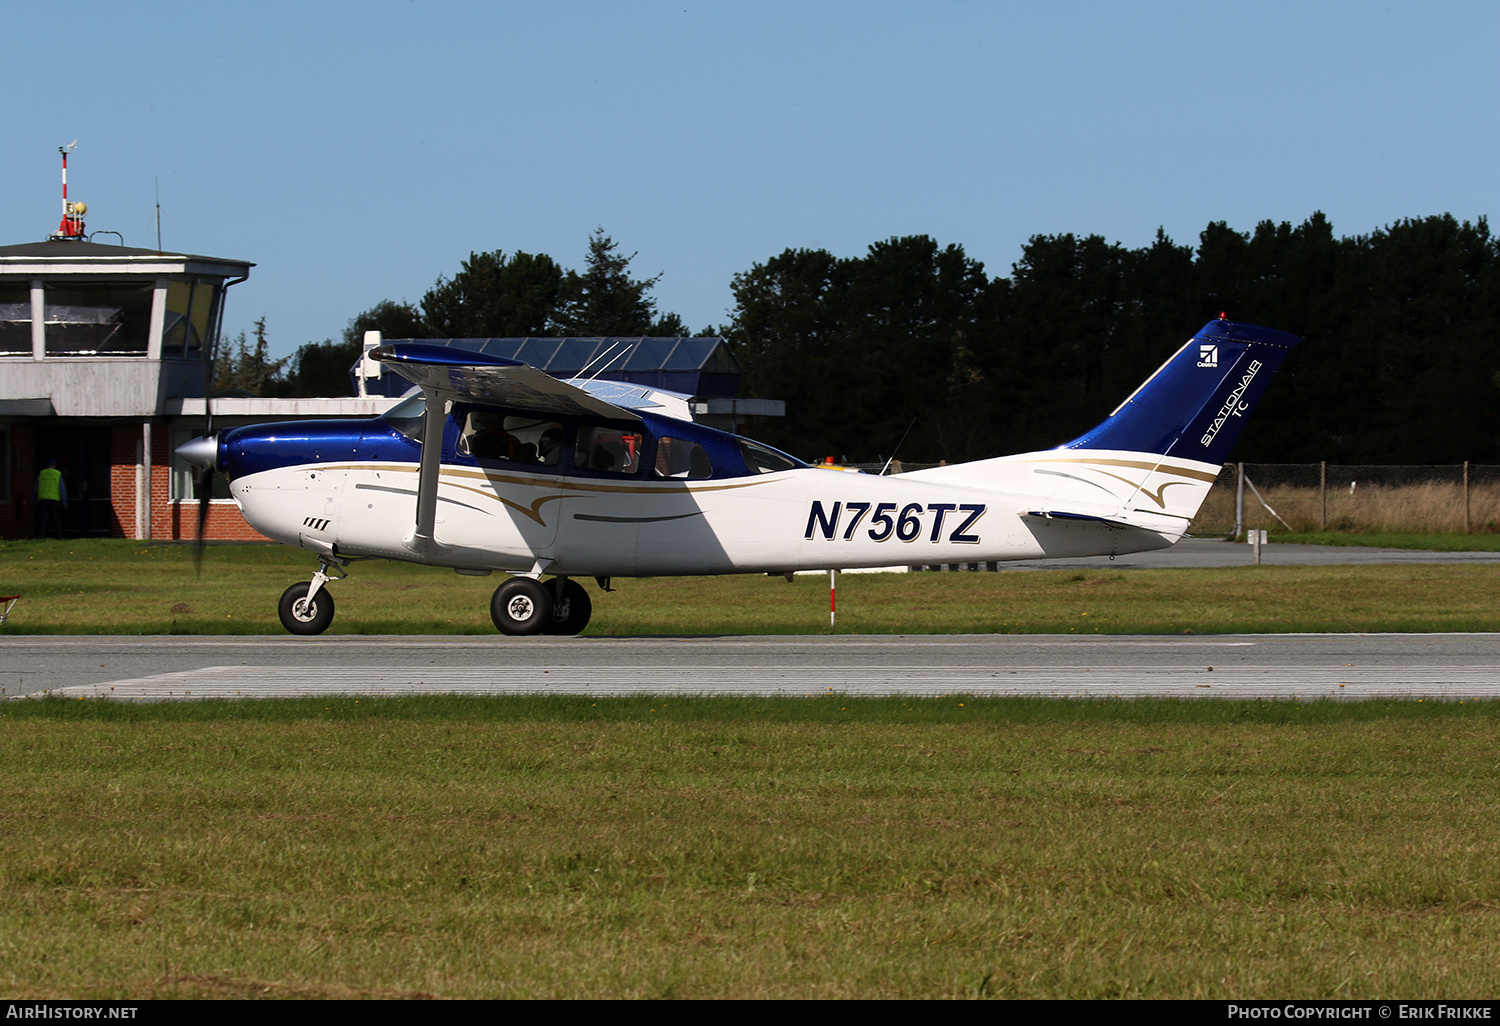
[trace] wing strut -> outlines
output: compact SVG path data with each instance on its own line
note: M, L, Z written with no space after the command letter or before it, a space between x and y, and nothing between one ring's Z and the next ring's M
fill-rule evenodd
M426 556L449 548L434 540L435 518L438 488L442 466L442 445L451 394L425 384L422 388L425 403L424 427L420 463L415 525L412 532L402 539L402 546L416 555Z

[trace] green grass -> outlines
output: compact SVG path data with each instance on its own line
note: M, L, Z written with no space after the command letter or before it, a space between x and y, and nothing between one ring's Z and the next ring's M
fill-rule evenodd
M81 997L1154 997L1256 998L1489 997L1499 984L1500 704L854 699L837 695L814 699L350 699L134 706L53 700L0 705L7 800L0 812L0 989L9 994Z
M1497 565L1262 567L1190 570L1054 570L967 574L880 574L839 577L839 633L1113 633L1483 631L1500 630L1500 569ZM310 556L282 546L210 546L201 577L195 576L189 547L112 541L0 542L0 594L23 594L4 630L19 634L283 634L274 609L282 590L314 569ZM598 635L828 634L827 576L805 574L791 583L759 574L728 577L617 580L615 593L602 594L589 582L596 612L588 633ZM339 609L333 634L488 634L494 631L488 612L490 594L503 575L472 579L439 569L378 560L353 565L349 580L330 585Z

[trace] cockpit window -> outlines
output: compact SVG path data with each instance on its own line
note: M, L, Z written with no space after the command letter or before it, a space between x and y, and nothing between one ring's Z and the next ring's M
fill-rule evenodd
M418 393L407 397L389 410L379 418L399 433L420 445L423 437L425 413L425 397Z

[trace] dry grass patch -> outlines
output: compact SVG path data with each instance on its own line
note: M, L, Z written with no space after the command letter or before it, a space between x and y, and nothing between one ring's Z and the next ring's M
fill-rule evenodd
M1245 494L1245 528L1269 530L1273 535L1292 533L1340 532L1354 535L1385 534L1419 535L1449 533L1495 534L1500 531L1500 485L1470 485L1466 500L1462 483L1434 481L1400 486L1356 482L1355 487L1330 487L1326 492L1326 509L1318 487L1268 486L1256 481L1261 496L1280 518L1269 512L1248 488ZM1201 534L1227 533L1234 522L1234 486L1232 475L1226 475L1195 518L1194 529Z

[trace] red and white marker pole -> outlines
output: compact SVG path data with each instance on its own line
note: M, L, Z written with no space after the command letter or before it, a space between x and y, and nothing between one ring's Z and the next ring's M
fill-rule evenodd
M834 627L836 620L836 570L829 569L830 593L830 627Z
M83 225L80 217L76 216L69 203L67 196L67 164L68 152L76 146L76 141L64 147L58 147L62 158L62 217L59 228L59 236L66 238L75 238L82 235Z

